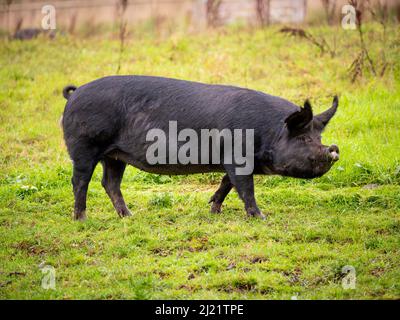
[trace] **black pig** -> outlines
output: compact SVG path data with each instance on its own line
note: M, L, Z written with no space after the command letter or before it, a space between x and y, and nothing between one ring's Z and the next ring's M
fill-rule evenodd
M211 199L212 205L211 212L220 212L222 203L229 192L234 186L243 202L248 215L264 218L255 201L253 174L273 174L301 178L314 178L324 175L339 158L339 150L336 145L324 146L321 142L321 133L337 110L338 98L334 98L332 108L314 117L311 106L307 100L303 108L283 99L260 92L238 87L222 85L212 85L159 77L141 76L110 76L93 81L80 87L68 86L64 88L63 95L68 100L64 111L62 123L66 145L73 163L73 174L72 181L75 200L74 218L78 220L85 219L87 189L95 167L100 161L103 167L103 175L102 184L110 198L118 214L122 217L131 215L125 203L119 187L127 163L148 172L163 174L185 174L209 172L226 172L220 186ZM176 121L177 129L189 128L200 134L201 129L254 129L254 165L250 174L240 175L235 171L238 166L237 162L227 163L223 161L215 163L210 159L209 163L174 163L150 164L146 157L146 152L151 142L146 139L147 132L155 127L168 132L169 121Z

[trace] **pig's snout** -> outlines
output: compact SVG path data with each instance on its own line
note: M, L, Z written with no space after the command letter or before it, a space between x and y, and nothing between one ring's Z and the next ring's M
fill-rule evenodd
M328 155L331 161L335 162L339 160L339 149L337 145L334 144L329 147L328 148Z

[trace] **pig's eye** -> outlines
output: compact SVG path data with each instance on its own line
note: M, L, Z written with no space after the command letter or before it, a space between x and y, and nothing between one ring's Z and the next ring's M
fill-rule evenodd
M312 142L312 140L309 136L301 135L303 136L299 136L297 139L302 142L306 142L308 143Z

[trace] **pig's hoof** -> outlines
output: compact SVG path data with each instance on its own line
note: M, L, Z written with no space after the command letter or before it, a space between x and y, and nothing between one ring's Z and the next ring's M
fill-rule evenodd
M247 210L247 215L250 217L261 218L259 219L265 220L266 218L266 216L259 211L251 208Z
M74 215L73 219L76 221L85 221L87 219L86 212L84 211L80 212L75 212Z
M118 215L122 218L132 216L132 213L126 208L124 209L118 210Z
M265 215L261 213L257 213L257 214L248 215L253 218L258 218L262 220L266 220L266 216Z
M220 203L213 202L211 206L210 212L213 213L221 213L221 208L222 204Z

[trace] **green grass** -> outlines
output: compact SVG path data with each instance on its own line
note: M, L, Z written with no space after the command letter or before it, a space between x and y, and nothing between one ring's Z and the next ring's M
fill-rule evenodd
M133 168L127 168L122 188L133 218L119 219L100 184L101 168L96 169L88 194L88 220L82 224L71 220L73 197L70 183L71 167L58 122L65 104L60 91L69 83L80 85L102 76L114 74L118 63L118 42L113 40L65 38L50 41L42 39L26 42L10 42L3 40L0 46L0 278L0 298L113 299L123 298L144 299L219 299L223 298L288 299L295 295L300 299L355 299L400 298L400 185L400 47L398 26L390 26L386 55L390 65L384 77L375 78L366 71L362 79L352 84L346 70L357 54L357 33L340 29L312 28L313 34L324 35L329 42L336 33L338 50L335 57L321 56L318 49L305 42L279 34L277 27L266 30L246 30L234 27L212 33L193 35L175 34L165 39L146 36L129 40L123 56L121 73L159 75L212 83L226 83L243 86L281 96L298 103L309 97L317 113L330 106L333 94L341 95L339 110L324 134L323 143L337 143L341 150L341 159L326 176L310 181L276 177L256 177L256 195L260 208L269 215L266 221L247 218L237 194L231 192L220 215L209 214L208 200L218 186L221 175L215 174L174 177L150 175ZM373 60L380 61L380 26L368 25L367 38ZM52 265L56 271L56 291L41 288L42 273L39 265ZM342 267L352 265L356 271L356 290L345 290L342 286Z

